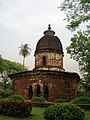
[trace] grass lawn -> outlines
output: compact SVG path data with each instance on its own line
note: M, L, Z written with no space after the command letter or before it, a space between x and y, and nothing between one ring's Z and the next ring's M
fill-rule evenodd
M43 117L43 113L45 109L46 108L37 107L33 107L31 115L29 118L23 118L25 119L19 118L14 118L6 116L0 116L0 120L44 120ZM90 120L90 111L85 111L85 116L86 114L85 119L86 120Z
M85 111L85 120L90 120L90 111Z

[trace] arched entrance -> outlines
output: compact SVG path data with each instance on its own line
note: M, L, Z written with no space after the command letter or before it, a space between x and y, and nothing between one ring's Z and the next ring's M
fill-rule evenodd
M36 86L36 96L39 97L40 97L41 91L40 90L40 86Z
M31 99L33 96L33 89L31 85L30 84L29 91L29 98Z
M48 91L48 86L45 85L44 88L44 97L47 101L48 100L49 90Z

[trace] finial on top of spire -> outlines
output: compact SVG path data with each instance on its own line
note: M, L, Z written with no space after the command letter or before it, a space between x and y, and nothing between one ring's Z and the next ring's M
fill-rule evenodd
M48 30L51 30L51 25L49 23L48 28Z
M49 35L54 36L55 32L52 30L51 29L51 24L48 25L48 30L44 31L45 36L46 35Z

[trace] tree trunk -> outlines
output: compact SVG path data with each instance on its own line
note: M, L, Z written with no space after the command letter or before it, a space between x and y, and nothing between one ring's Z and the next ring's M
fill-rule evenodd
M23 68L25 65L25 57L23 57Z

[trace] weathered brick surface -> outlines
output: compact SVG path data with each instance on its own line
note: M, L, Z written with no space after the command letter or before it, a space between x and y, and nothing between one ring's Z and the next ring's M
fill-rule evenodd
M63 55L56 52L42 52L35 55L35 69L40 70L50 70L63 71L64 70L63 67ZM46 61L43 61L43 57L45 60Z
M25 98L26 99L30 99L29 93L29 89L31 85L32 86L33 96L36 96L36 90L38 85L40 88L40 96L44 96L44 86L47 86L48 88L48 96L47 100L49 101L53 101L54 99L58 99L62 98L66 100L67 101L69 101L75 98L77 94L77 84L79 80L79 78L78 74L74 73L61 72L57 71L38 70L34 70L36 71L29 71L24 73L16 74L10 77L13 79L13 86L14 84L13 88L16 93L22 94Z

